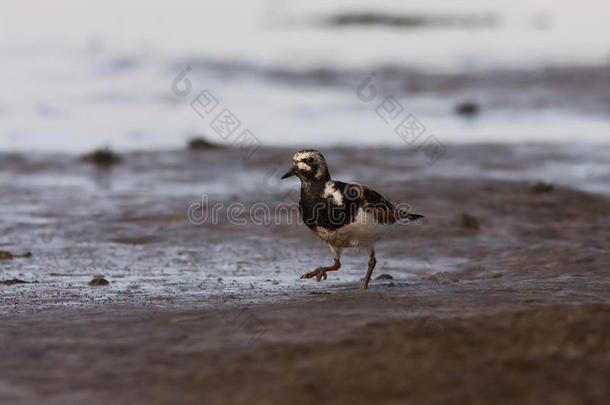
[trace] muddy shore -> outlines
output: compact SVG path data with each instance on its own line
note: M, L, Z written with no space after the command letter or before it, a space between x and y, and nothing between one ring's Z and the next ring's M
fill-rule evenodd
M493 283L463 290L449 284L362 295L343 293L245 309L237 315L223 311L145 311L141 308L115 307L86 311L64 310L2 319L2 343L6 349L0 361L2 384L0 399L3 403L84 403L208 403L212 404L353 403L445 403L452 400L473 403L559 403L563 404L604 403L609 393L606 377L610 371L610 308L607 304L565 305L565 286L544 283L537 291L497 291ZM597 301L572 291L571 298ZM513 308L494 313L493 306ZM608 303L608 296L596 296Z
M610 202L606 193L589 193L590 183L569 181L570 174L549 178L550 168L565 167L577 158L561 149L518 146L464 146L451 149L447 157L432 166L416 152L333 149L326 153L338 178L372 185L395 202L406 201L427 220L401 228L378 245L378 266L372 278L388 273L392 278L372 281L368 294L355 293L367 259L356 253L347 254L342 269L326 281L298 280L298 275L330 260L328 249L302 226L284 221L260 226L250 222L237 226L222 215L216 223L195 224L186 217L187 209L206 192L211 202L238 201L247 206L260 201L274 206L293 197L296 184L281 183L272 175L290 159L290 151L277 149L262 150L247 162L234 150L129 154L115 168L99 170L68 155L0 155L3 215L0 249L14 255L0 260L1 279L27 281L1 285L0 339L5 350L0 359L0 403L287 403L449 403L603 403L609 393L604 377L610 372ZM593 190L610 174L593 170ZM108 286L87 285L97 275L107 278ZM240 192L225 185L223 178Z

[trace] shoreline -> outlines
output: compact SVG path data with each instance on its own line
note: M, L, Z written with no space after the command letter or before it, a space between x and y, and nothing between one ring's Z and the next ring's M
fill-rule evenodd
M0 261L1 280L18 279L34 283L0 285L0 338L6 349L0 360L0 401L18 404L109 403L242 403L247 404L327 402L348 403L496 402L534 404L550 398L561 403L603 403L610 392L601 377L610 373L610 271L610 201L607 195L579 191L560 184L532 183L522 173L544 182L544 167L561 167L573 160L554 149L487 147L462 148L430 168L423 156L399 150L378 154L356 149L328 150L327 157L338 178L370 184L394 202L406 201L426 217L426 223L402 227L375 246L379 263L367 294L357 292L367 258L351 252L342 257L343 267L326 281L298 280L299 275L330 260L325 246L304 227L287 224L260 226L249 223L239 226L226 219L194 226L185 215L190 204L206 192L219 201L237 201L244 204L265 203L272 207L294 195L296 183L282 183L273 176L292 156L284 149L262 149L247 163L232 149L203 152L166 152L130 155L112 169L99 169L70 157L11 159L0 153L4 187L1 248L14 256ZM97 275L104 275L109 284L96 287L87 284ZM472 167L486 176L469 175L463 167ZM494 173L505 173L510 180L494 178ZM392 279L374 280L381 274L389 274ZM440 168L453 176L438 176Z
M4 236L0 241L0 250L9 252L14 258L0 261L0 281L23 280L30 284L3 285L2 313L65 305L83 308L98 304L160 306L192 305L203 302L213 306L224 295L257 302L302 294L323 288L335 293L357 283L364 274L366 258L351 249L345 252L343 267L320 285L298 276L330 260L326 246L302 225L290 224L284 216L265 225L257 225L246 208L233 220L227 208L234 203L247 208L263 204L269 208L298 200L298 183L278 180L291 156L287 149L262 149L248 161L242 160L238 150L224 149L198 152L181 151L125 155L122 162L106 170L71 158L10 157L0 154L0 184L7 192L0 195L0 202L6 209L0 221ZM332 149L326 153L337 179L370 185L396 204L406 202L426 217L423 222L400 227L376 246L379 262L373 278L385 273L394 277L389 283L375 280L373 284L412 284L422 280L450 280L469 281L499 277L572 277L604 274L610 230L610 205L607 194L592 194L549 181L543 174L550 167L557 171L576 157L566 157L554 149L473 146L454 151L434 166L427 165L425 157L412 151L388 150L381 155L358 149ZM195 222L188 216L190 207L201 202L204 195L210 208L222 201L225 209L215 222ZM105 276L109 284L101 288L86 285L98 275ZM602 182L610 173L599 172L597 179ZM32 256L18 257L30 251Z

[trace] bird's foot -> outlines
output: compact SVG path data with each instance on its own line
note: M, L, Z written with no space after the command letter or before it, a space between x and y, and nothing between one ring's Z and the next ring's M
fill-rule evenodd
M318 282L323 278L325 280L327 279L326 268L324 267L319 267L312 271L304 274L299 278L303 279L307 279L315 277Z

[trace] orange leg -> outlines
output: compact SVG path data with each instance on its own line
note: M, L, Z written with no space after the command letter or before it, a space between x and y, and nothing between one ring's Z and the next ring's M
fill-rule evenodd
M299 278L303 279L307 279L315 277L318 282L321 281L322 278L326 280L327 278L326 271L334 271L338 270L341 266L339 259L335 259L333 266L324 266L316 268L314 271L304 274Z
M370 259L368 265L367 273L361 284L360 291L366 291L374 268L375 268L376 262L375 254L373 249L371 249L370 254Z

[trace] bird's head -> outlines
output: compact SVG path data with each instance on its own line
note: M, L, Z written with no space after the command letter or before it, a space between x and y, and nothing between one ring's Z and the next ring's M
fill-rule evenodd
M281 177L284 179L294 175L298 177L304 182L325 181L330 180L329 172L323 155L317 150L310 149L297 152L293 157L293 162L292 167Z

